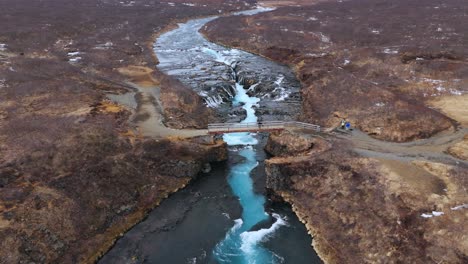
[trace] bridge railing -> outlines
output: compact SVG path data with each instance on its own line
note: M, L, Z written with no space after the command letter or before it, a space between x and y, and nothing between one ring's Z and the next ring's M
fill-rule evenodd
M314 130L318 132L322 131L321 130L321 127L318 125L301 122L295 121L288 121L290 122L285 122L287 127L293 127L307 129Z
M286 122L282 121L266 121L262 122L240 123L214 123L208 125L208 133L222 133L239 132L262 131L267 131L282 130L288 128L297 128L310 129L319 132L320 130L320 126L301 122L293 121Z

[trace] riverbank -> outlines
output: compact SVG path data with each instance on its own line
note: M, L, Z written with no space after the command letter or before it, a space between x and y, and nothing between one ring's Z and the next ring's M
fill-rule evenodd
M120 238L112 249L98 263L141 263L145 262L164 263L170 262L179 263L216 263L212 254L213 247L223 239L227 231L235 224L234 220L239 219L242 211L237 198L232 193L227 181L228 172L232 166L243 162L243 158L238 155L237 148L231 148L228 161L213 166L211 172L203 175L185 188L172 195L151 212L147 218L135 226ZM280 228L261 244L269 250L284 258L282 263L321 263L310 246L311 240L304 227L287 205L279 203L267 204L266 211L279 214L285 219L287 225ZM263 149L267 138L257 135L260 141L256 148L256 159L260 163L250 176L256 184L255 192L261 195L266 191L262 186L266 180L263 168L263 161L265 157ZM269 228L273 222L267 221L257 228Z
M122 233L171 193L185 186L208 162L223 159L216 150L219 146L200 139L183 140L165 139L151 135L144 137L128 122L136 100L130 96L136 89L126 82L133 79L119 70L134 66L133 70L153 68L156 64L152 48L146 46L152 35L177 20L241 10L250 7L248 3L233 1L212 1L209 7L203 6L203 1L173 1L169 3L149 1L107 1L97 3L93 0L73 1L47 0L33 3L25 0L11 1L7 0L0 3L4 16L0 17L2 26L0 40L0 232L2 263L37 262L92 262ZM113 104L109 99L121 98L131 106ZM161 94L177 96L178 92L170 92L170 82ZM14 19L19 13L24 20ZM154 80L147 78L145 86Z
M274 157L266 161L267 187L290 204L295 212L314 238L313 245L320 257L327 263L350 263L349 259L374 262L394 260L402 260L414 263L423 263L433 260L443 260L453 263L462 263L467 250L465 230L466 214L464 205L467 197L466 188L468 183L465 176L468 172L468 163L441 153L429 153L421 152L419 158L412 155L412 145L393 144L401 149L395 153L374 152L371 156L363 156L359 151L359 142L355 144L346 138L330 137L313 137L312 148L296 152L289 151L303 147L301 141L310 140L310 135L283 133L271 135L267 148L273 151ZM420 148L425 148L424 142L413 143ZM431 161L437 155L438 159ZM432 144L429 140L428 147Z

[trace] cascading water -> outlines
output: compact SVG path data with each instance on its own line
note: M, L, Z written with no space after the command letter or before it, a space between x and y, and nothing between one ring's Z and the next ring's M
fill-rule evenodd
M260 104L273 105L277 108L284 109L288 108L288 103L283 103L289 98L291 94L299 92L299 85L292 72L287 67L279 65L260 57L240 50L225 48L208 41L197 31L214 18L203 18L179 25L179 29L166 33L160 37L155 45L155 50L160 62L158 68L167 74L177 77L182 82L196 91L204 98L208 107L217 108L228 105L229 100L234 107L242 106L246 113L246 117L240 122L244 123L257 122L256 109ZM241 218L234 221L234 226L228 231L223 240L219 241L212 251L212 256L218 263L283 263L283 258L263 245L276 231L281 232L280 227L287 226L286 218L274 213L270 216L265 211L264 204L266 199L263 195L255 193L253 181L250 174L259 164L256 159L257 155L255 146L259 143L254 133L231 133L223 135L224 141L228 144L231 155L238 155L244 158L242 162L232 166L229 171L228 182L234 194L238 197L242 210ZM271 218L275 221L269 228L251 230L258 224ZM256 83L250 83L249 89L245 89L244 82L245 76L255 76ZM270 10L260 8L256 10L239 12L239 14L249 15ZM291 113L287 112L282 118L289 118ZM256 92L258 97L248 95ZM263 94L257 93L258 86L261 93L263 88ZM262 114L262 119L267 115Z
M281 226L286 224L285 220L278 214L272 214L276 221L270 228L251 231L252 227L261 222L267 220L270 216L266 213L264 208L265 198L261 195L255 193L250 175L251 171L257 166L255 146L258 141L252 133L233 133L224 135L224 140L233 150L243 146L238 154L246 160L232 167L228 177L229 184L234 194L238 197L243 211L241 219L235 220L235 224L226 235L225 239L218 243L213 252L214 258L221 263L270 263L281 262L281 258L260 245L261 241L265 239ZM249 96L243 85L243 77L237 70L237 62L241 56L245 59L249 54L239 50L221 48L217 44L208 43L199 35L195 35L190 41L200 46L188 50L188 52L197 51L193 56L200 57L209 57L214 63L209 67L216 68L221 64L228 68L229 74L220 77L224 79L229 78L235 82L234 89L234 97L228 92L233 106L241 106L246 112L246 117L240 122L257 122L254 108L259 106L260 98ZM186 80L186 84L190 84L194 78L186 78L188 73L184 73L179 70L173 71L175 63L190 63L185 59L175 59L173 53L161 49L160 56L160 68L165 69L170 73L180 76L182 81ZM206 97L205 101L209 107L218 107L222 102L222 98L215 94L210 96L204 91L198 93ZM193 28L182 28L178 31L171 34L186 34L190 31L197 30L194 24ZM195 25L201 27L212 19L204 19ZM196 78L202 78L206 83L210 78L203 77L204 73L200 71ZM252 14L269 10L267 9L244 12ZM285 77L283 77L274 84L279 86ZM249 88L254 89L260 83L256 83ZM167 44L162 39L161 43Z
M229 144L230 158L227 179L224 165L214 166L210 175L199 179L191 185L168 198L150 214L148 218L134 227L121 238L110 252L104 256L100 263L229 263L291 263L300 264L321 263L310 245L311 241L304 226L299 221L290 209L275 204L271 209L274 213L269 217L264 208L265 198L255 192L251 173L257 166L263 166L264 152L255 150L260 147L257 135L249 133L224 134L224 140ZM205 99L206 105L219 111L231 122L239 122L239 115L246 113L241 122L257 122L256 112L264 120L288 120L296 113L297 107L294 103L299 93L300 86L291 69L250 53L217 45L205 39L197 30L216 17L211 17L187 21L174 30L167 32L160 36L155 44L154 49L159 61L158 69L190 87ZM261 184L265 179L264 175L252 173L253 178ZM241 13L254 14L265 10L260 9ZM236 157L244 158L240 163ZM244 111L238 111L242 107Z
M238 197L243 210L242 218L235 220L235 224L227 234L224 240L218 243L214 250L213 255L219 263L271 263L280 262L281 258L270 251L262 247L259 243L266 238L281 226L286 224L285 220L281 218L278 214L272 214L276 221L270 228L250 231L252 227L261 222L268 219L268 215L264 209L265 198L261 195L255 193L253 187L253 182L249 174L258 164L254 147L259 142L252 133L243 132L245 133L234 133L224 134L223 139L230 146L244 146L238 154L246 159L242 162L232 167L229 174L228 179L229 184L234 194ZM246 118L241 123L257 122L257 117L254 108L261 99L249 96L246 89L240 84L242 80L238 80L234 62L224 57L218 52L208 49L203 49L206 53L212 55L215 60L219 61L230 65L232 72L231 76L237 81L235 85L235 96L233 99L233 105L242 105L246 112Z

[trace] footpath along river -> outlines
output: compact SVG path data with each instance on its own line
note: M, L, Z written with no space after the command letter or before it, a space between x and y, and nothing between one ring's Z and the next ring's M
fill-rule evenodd
M263 150L266 134L232 133L223 136L229 147L229 159L226 163L215 165L212 171L205 175L183 190L166 199L159 207L152 211L148 218L127 232L105 256L101 259L100 263L306 263L321 263L311 246L311 239L305 228L286 205L271 205L266 208L264 167L263 162L266 156ZM155 52L160 62L158 68L167 74L172 75L203 96L208 107L215 108L226 115L226 120L232 121L249 122L272 119L292 119L297 108L293 105L297 100L299 85L290 69L249 53L217 45L208 41L198 31L202 26L216 17L191 20L182 24L176 29L161 35L155 45ZM248 15L269 10L259 9L239 13L239 15ZM262 114L256 114L260 108Z

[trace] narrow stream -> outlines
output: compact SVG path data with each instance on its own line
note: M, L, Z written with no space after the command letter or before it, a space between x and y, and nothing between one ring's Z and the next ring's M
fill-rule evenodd
M279 215L275 215L276 221L270 228L250 231L255 225L268 219L268 215L264 208L265 198L261 195L255 193L250 175L252 171L258 164L255 157L255 149L251 146L258 143L257 139L250 133L230 133L223 136L228 145L232 146L245 145L238 154L246 159L244 161L232 167L229 173L228 181L233 193L237 196L242 207L242 218L235 220L235 224L226 236L224 240L217 244L214 250L214 256L219 263L273 263L278 262L282 259L270 251L260 246L259 242L280 226L286 224ZM246 118L241 122L257 122L257 117L254 108L261 99L248 96L242 84L236 83L236 94L233 101L233 105L241 104L246 111ZM234 79L237 79L233 68Z
M99 263L284 263L321 263L310 245L312 240L307 234L305 228L287 206L278 206L265 209L266 199L263 194L265 178L263 167L265 155L262 150L265 139L262 134L244 133L232 133L222 136L229 146L229 161L192 185L170 197L151 213L147 219L129 231ZM215 17L201 19L191 20L183 24L179 24L179 28L162 35L155 45L155 51L161 63L157 66L164 72L177 78L203 96L208 107L214 108L229 117L228 121L253 122L264 119L283 119L294 118L298 106L291 107L298 98L299 85L290 69L249 53L220 46L206 40L197 32L203 25ZM259 9L240 13L252 14L268 10ZM255 82L246 82L246 78Z

